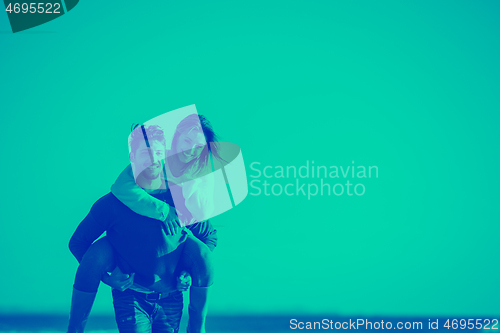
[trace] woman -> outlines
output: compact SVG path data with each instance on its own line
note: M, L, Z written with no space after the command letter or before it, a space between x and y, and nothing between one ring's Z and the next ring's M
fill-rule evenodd
M164 156L151 154L152 148L148 144L164 134L158 126L149 126L148 131L143 127L133 129L131 144L146 144L147 148L141 150L147 152L149 160L139 153L131 154L132 167L127 167L120 175L112 188L112 193L124 204L136 213L165 222L174 234L178 227L176 210L183 225L190 225L210 216L213 204L211 194L211 178L207 176L210 168L210 154L219 159L217 144L208 144L217 140L209 121L204 117L193 114L182 120L178 125L162 171L164 176L159 181L149 183L150 187L141 188L136 183L141 177L158 172L159 167L158 160L163 160ZM75 281L68 332L83 332L84 326L94 300L100 280L115 288L114 293L132 287L136 273L131 271L129 276L122 274L117 266L117 255L106 237L94 242L82 256L76 255L76 246L72 246L74 236L70 242L70 248L80 262ZM192 274L193 282L190 291L190 299L188 332L205 332L204 325L206 316L208 287L212 284L213 269L205 245L191 235L184 240L180 262L189 262L183 268ZM181 280L190 278L184 271L177 286L159 283L154 285L147 283L141 284L157 290L187 289L186 283ZM145 188L151 193L168 189L172 194L172 200L163 201L152 196L146 192ZM141 132L144 136L143 140L135 140ZM207 242L206 246L212 250L215 245Z

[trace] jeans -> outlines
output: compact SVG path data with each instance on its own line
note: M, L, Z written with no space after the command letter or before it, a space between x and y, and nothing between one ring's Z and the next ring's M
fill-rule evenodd
M113 288L112 293L117 325L120 333L177 333L179 330L179 326L182 314L183 304L183 297L182 292L178 291L172 292L167 297L156 300L147 294L138 292L128 289L123 292Z

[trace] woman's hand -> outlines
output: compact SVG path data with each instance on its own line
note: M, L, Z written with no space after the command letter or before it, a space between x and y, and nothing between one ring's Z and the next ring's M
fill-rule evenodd
M133 285L135 273L130 274L125 274L120 270L118 265L109 276L107 273L103 275L102 281L113 288L118 290L123 291L127 289Z
M177 279L177 289L181 291L187 291L191 285L192 283L192 279L189 273L185 271L182 271L180 275Z

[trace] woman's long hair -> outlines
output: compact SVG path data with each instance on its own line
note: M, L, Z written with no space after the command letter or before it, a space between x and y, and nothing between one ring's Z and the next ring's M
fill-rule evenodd
M182 133L187 133L193 129L203 132L206 143L206 147L204 147L199 157L185 164L182 170L189 170L193 175L198 173L202 170L206 170L211 165L209 153L211 153L213 157L223 161L223 160L219 153L220 147L218 143L219 137L214 131L212 126L208 119L204 115L191 114L184 118L177 126L172 141L171 149L177 154L176 148L179 137ZM201 129L199 128L201 124Z

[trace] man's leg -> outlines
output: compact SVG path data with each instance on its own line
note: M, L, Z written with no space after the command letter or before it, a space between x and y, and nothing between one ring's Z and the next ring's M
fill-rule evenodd
M113 303L115 311L115 318L117 323L118 329L120 333L152 333L152 320L156 303L146 300L146 294L139 293L128 289L123 292L115 289L112 290L113 299Z
M154 317L153 322L153 333L178 333L183 309L183 295L181 291L175 291L165 298L160 299L157 303L159 307L157 312Z

